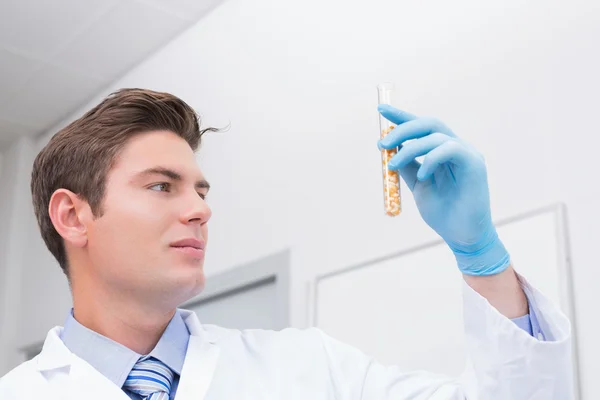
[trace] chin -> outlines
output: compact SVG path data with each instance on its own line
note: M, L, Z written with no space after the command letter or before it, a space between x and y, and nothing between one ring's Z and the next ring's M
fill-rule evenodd
M192 271L183 269L185 270L175 276L171 276L165 279L171 280L174 289L185 297L182 301L186 301L202 292L205 286L205 276L203 271L201 268L197 270Z

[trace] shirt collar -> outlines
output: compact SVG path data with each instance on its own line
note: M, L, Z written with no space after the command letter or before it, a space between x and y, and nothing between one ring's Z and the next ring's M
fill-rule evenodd
M61 338L66 347L73 353L85 361L118 386L122 387L131 370L141 355L122 345L81 325L74 317L72 308L64 324ZM180 375L184 362L190 334L178 309L154 349L148 354L156 358L173 370L176 374Z
M190 334L184 321L178 309L168 325L160 340L149 355L161 361L179 375L181 375L181 373L187 350Z

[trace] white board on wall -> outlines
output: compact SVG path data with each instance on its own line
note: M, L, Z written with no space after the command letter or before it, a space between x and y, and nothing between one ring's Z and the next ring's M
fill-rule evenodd
M348 268L316 278L311 305L312 325L320 328L333 337L356 347L387 365L394 364L405 370L425 370L457 376L464 372L466 353L462 312L462 277L455 265L455 259L445 243L437 241L419 247ZM555 205L515 217L497 224L499 234L510 253L515 269L552 300L574 321L565 209L563 205ZM574 371L577 386L576 361ZM577 359L574 345L574 359ZM575 323L573 329L575 338Z

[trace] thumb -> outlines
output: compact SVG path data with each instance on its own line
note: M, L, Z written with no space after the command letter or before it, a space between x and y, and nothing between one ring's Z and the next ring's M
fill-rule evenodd
M417 182L417 175L421 165L418 161L413 160L404 166L399 168L398 171L404 181L412 192Z

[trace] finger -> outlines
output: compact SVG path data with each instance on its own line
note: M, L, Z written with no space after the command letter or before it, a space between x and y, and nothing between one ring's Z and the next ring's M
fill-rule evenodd
M381 104L378 106L378 110L381 114L384 117L391 122L397 124L401 124L406 122L417 118L416 116L407 112L398 109L390 105L386 104Z
M429 152L425 158L417 174L417 178L420 182L428 179L432 176L436 169L442 165L450 162L458 164L464 163L468 158L468 151L463 145L456 141L448 141Z
M406 165L417 157L425 155L442 144L453 139L449 136L440 132L436 132L422 138L417 139L402 146L398 152L390 161L388 165L390 169L397 169Z
M417 182L417 175L418 171L422 164L415 160L411 160L408 164L404 166L399 168L398 171L407 186L412 192Z
M437 119L424 117L412 120L397 126L388 134L384 138L380 140L380 146L385 149L392 149L402 145L402 143L408 140L424 137L436 132L440 132L452 137L456 137L452 131L443 123Z

